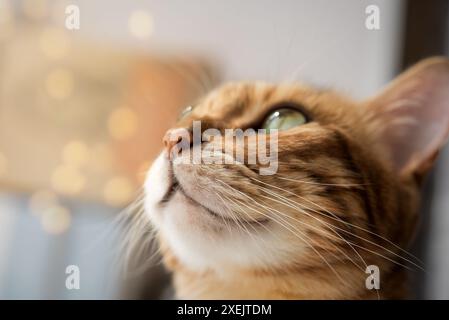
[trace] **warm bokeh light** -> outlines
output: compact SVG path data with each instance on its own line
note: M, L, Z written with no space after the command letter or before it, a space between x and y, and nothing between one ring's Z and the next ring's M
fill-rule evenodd
M114 110L110 115L108 119L108 127L110 135L114 138L118 140L124 140L130 138L137 130L138 118L134 111L129 108L125 107L121 107Z
M70 211L66 208L60 205L55 205L48 208L42 213L41 218L41 224L44 230L49 233L57 235L67 231L70 226L71 222L71 216Z
M48 95L53 98L60 100L68 98L73 92L74 84L73 76L72 72L66 69L56 69L51 72L48 75L45 82Z
M29 208L32 213L32 214L40 216L46 210L50 207L54 206L58 203L58 199L55 193L51 191L47 190L41 190L32 194L29 201Z
M48 15L49 5L47 0L22 0L22 10L25 16L32 19L36 20L40 20L44 18Z
M70 142L65 145L62 152L62 156L65 163L74 167L83 166L88 162L89 158L89 150L86 144L82 141L75 140Z
M42 33L40 37L39 42L40 48L44 55L50 59L59 59L63 58L67 54L70 49L70 39L66 33L64 29L54 28L46 28Z
M61 200L69 197L71 201L91 201L115 207L124 205L133 200L136 191L143 183L152 158L160 151L160 138L175 118L179 106L195 95L195 86L177 70L184 68L189 69L206 68L202 58L187 56L180 58L175 55L137 50L87 36L86 31L75 32L64 27L65 7L66 1L26 1L0 0L0 10L6 2L9 9L0 11L0 21L13 20L15 28L13 35L0 43L0 55L4 80L0 94L2 112L7 120L1 127L5 137L14 135L15 139L4 139L1 147L0 172L2 185L5 189L31 191L26 206L39 218L47 207L57 204L66 204ZM142 39L152 35L157 19L151 10L135 7L123 12L125 20L116 23L122 26L130 39ZM29 166L26 159L33 160L34 166ZM163 104L165 110L157 110Z
M133 193L133 186L131 182L127 178L123 177L116 177L111 179L106 183L103 194L104 194L104 199L106 203L112 206L120 206L125 204L130 201Z
M77 168L70 165L65 165L60 166L55 169L52 175L51 180L53 188L58 192L68 195L74 195L82 191L85 186L86 182L85 176L81 174Z
M149 13L145 11L139 10L134 12L129 16L128 26L130 33L135 37L139 39L146 39L152 35L154 26L153 19Z

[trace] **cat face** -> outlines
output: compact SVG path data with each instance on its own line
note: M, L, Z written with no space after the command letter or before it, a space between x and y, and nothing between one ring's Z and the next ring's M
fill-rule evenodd
M407 244L413 232L417 214L419 181L447 136L449 117L441 118L442 111L449 115L448 103L436 103L438 110L431 109L431 114L409 107L430 99L435 102L448 98L438 86L423 85L424 75L428 81L448 83L448 61L435 59L416 67L400 78L381 95L368 101L356 103L331 91L322 91L298 85L276 85L261 83L231 83L213 91L184 113L181 119L165 138L165 148L149 170L145 185L145 204L146 212L157 229L165 250L189 268L196 270L258 269L263 270L287 270L291 268L309 268L314 266L348 264L363 271L366 264L384 265L386 261L409 261L410 257L400 248ZM172 152L178 139L170 140L181 128L192 131L194 121L200 121L203 129L214 128L221 132L227 129L280 129L277 135L276 172L270 175L260 175L260 165L243 160L232 163L192 163L191 153ZM225 136L209 142L187 146L192 150L214 144L212 157L235 158L235 150L224 148ZM435 122L437 116L441 120L437 129L433 126L433 136L428 134L428 122ZM416 134L417 145L410 147L411 134ZM252 142L246 139L245 151L250 153ZM419 99L413 96L419 91Z

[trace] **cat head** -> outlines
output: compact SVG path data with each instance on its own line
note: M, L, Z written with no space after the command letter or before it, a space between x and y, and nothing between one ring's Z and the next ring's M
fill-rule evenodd
M285 270L289 268L306 268L344 263L356 266L394 262L414 261L402 248L406 247L414 232L419 200L419 184L434 162L449 133L449 61L443 58L432 58L418 64L401 75L377 96L358 103L329 90L319 90L298 84L230 83L213 91L184 112L180 120L164 137L165 148L149 170L145 185L145 209L163 244L163 251L179 263L196 270L258 269L263 270ZM201 122L201 132L212 128L221 134L227 129L264 129L266 133L256 132L252 136L268 136L271 129L278 129L276 136L276 164L274 174L260 174L260 161L250 163L247 158L227 162L222 159L236 160L236 143L230 148L225 148L226 141L237 142L238 138L217 135L206 141L192 142L195 121ZM192 162L194 150L215 146L207 157L215 163ZM254 140L242 138L246 153L254 152Z

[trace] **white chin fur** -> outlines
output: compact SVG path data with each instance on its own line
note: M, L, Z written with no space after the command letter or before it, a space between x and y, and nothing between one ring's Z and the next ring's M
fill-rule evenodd
M153 219L152 213L159 210L158 208L158 204L162 199L170 186L169 171L169 162L165 153L163 151L153 163L150 169L147 174L145 183L144 187L145 191L145 206L146 212L151 215L149 216Z
M222 270L226 267L242 267L275 265L289 258L291 252L280 250L283 246L285 232L280 232L276 226L268 225L272 232L266 233L263 229L253 233L250 228L246 231L231 228L231 232L226 226L220 224L201 207L188 200L179 192L175 193L170 200L161 207L160 202L170 187L170 164L164 152L157 157L148 173L145 184L145 209L151 221L163 236L176 256L186 265L196 270L214 269L218 271ZM251 237L246 232L251 232Z

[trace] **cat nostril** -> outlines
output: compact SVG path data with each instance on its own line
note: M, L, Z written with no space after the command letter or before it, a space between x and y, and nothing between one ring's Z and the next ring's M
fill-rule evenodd
M174 128L176 129L171 129L167 131L163 138L163 143L169 159L172 159L181 152L183 147L182 143L186 142L188 146L190 146L191 134L189 130L185 128Z

